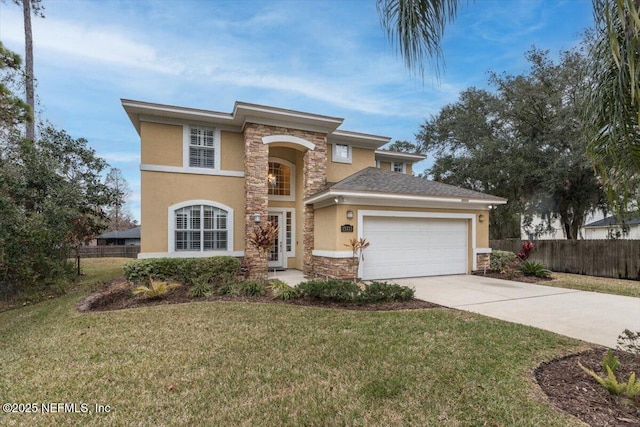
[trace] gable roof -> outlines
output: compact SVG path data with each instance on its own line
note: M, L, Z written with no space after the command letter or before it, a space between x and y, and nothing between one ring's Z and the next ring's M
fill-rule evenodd
M588 224L584 226L584 228L599 227L604 227L615 226L620 225L616 216L610 216L605 218ZM640 217L632 217L623 222L624 224L629 226L636 225L640 225Z
M97 237L99 239L140 239L141 235L140 234L140 226L139 226L126 230L115 231L107 232L102 234Z
M506 203L507 199L434 181L423 178L373 167L368 167L336 183L330 183L322 190L309 198L305 203L313 203L333 195L353 193L368 194L378 194L411 196L415 198L434 199L441 201L474 201L482 203L489 203L502 204Z

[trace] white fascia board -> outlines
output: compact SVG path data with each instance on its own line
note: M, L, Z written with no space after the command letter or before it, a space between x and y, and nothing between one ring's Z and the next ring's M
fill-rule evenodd
M332 144L337 143L344 143L352 146L366 148L377 148L390 142L391 138L383 136L346 131L337 130L327 136L328 142Z
M383 150L376 150L375 155L377 159L382 159L386 158L396 160L411 160L417 162L426 159L427 156L415 154L407 153L395 152L391 152Z
M477 199L470 200L452 197L452 198L429 196L408 195L387 193L371 193L340 191L330 190L304 201L307 205L312 204L316 207L323 207L336 203L332 200L337 197L342 197L345 199L340 204L365 205L380 205L381 202L386 202L390 205L400 206L405 202L412 206L419 207L421 203L436 204L455 209L489 209L491 205L507 203L502 201L483 200Z
M207 123L215 122L226 123L232 123L234 119L232 115L225 113L160 104L148 103L134 100L122 99L121 101L124 109L127 112L137 128L139 127L138 120L134 118L143 115L172 118L177 118L190 121L195 120L201 121Z
M241 122L244 126L247 122L277 126L282 126L325 133L329 133L333 131L342 124L344 119L336 117L326 116L309 113L266 106L236 102L234 107L233 116L235 120Z

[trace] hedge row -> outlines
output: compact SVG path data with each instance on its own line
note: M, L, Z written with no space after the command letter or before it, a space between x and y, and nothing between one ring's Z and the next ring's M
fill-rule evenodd
M216 285L220 285L236 278L240 271L241 264L238 258L226 256L216 256L207 258L152 258L132 261L124 266L125 279L135 283L147 282L150 278L174 281L186 285L192 285L196 282L204 282Z
M357 284L350 281L332 280L313 280L300 283L296 288L300 298L324 302L363 303L402 301L408 301L414 298L415 290L408 287L384 282L372 282L361 287Z

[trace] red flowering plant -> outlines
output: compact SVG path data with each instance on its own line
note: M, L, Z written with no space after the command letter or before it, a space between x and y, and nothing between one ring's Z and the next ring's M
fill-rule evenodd
M523 262L527 260L531 255L534 252L535 246L531 241L525 241L527 242L523 242L521 249L517 254L518 259Z

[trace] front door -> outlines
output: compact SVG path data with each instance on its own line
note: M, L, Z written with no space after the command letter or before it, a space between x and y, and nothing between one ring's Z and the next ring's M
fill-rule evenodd
M279 228L279 230L270 251L269 258L268 267L274 269L281 269L285 267L284 246L284 240L283 238L285 225L283 221L283 213L268 213L268 221Z

